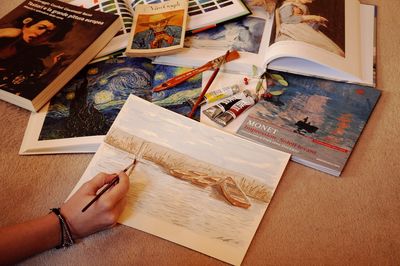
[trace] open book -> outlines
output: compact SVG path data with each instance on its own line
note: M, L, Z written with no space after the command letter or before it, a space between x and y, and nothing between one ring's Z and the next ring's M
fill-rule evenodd
M208 0L207 2L194 0L187 0L189 5L188 12L189 16L186 29L189 32L193 32L200 31L206 28L212 27L229 20L235 19L244 16L249 15L251 12L241 0ZM127 46L129 35L133 23L134 11L138 4L153 4L166 2L166 0L72 0L71 4L85 7L119 15L123 26L119 34L113 38L109 44L99 53L97 57L103 56L121 49L125 49Z
M234 265L240 265L262 218L272 198L290 156L289 154L260 145L207 126L164 109L134 96L130 95L82 177L75 187L74 191L99 172L115 173L128 166L135 160L136 164L128 172L131 184L127 197L128 201L118 223L138 229Z
M165 92L151 92L153 87L176 75L176 74L190 70L186 68L151 64L151 59L119 56L113 57L99 61L93 62L84 67L76 76L71 79L55 97L38 112L31 114L20 150L20 155L39 154L68 153L80 153L95 152L114 120L128 96L132 94L177 113L185 115L189 113L192 107L188 100L197 97L201 91L202 83L202 74L198 75L183 83ZM200 110L193 117L199 121Z
M307 4L296 4L294 0L278 1L275 12L268 13L258 6L250 5L255 2L248 0L252 15L244 18L186 38L184 51L172 56L162 56L155 59L154 63L190 66L199 66L228 49L237 49L240 53L241 58L226 65L226 71L241 73L246 73L251 75L263 73L266 68L319 77L335 80L370 85L374 85L373 70L374 46L374 6L361 5L357 0L346 0L317 1Z

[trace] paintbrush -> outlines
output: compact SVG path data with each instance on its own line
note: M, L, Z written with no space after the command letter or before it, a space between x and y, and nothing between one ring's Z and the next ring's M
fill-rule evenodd
M107 191L113 186L118 183L119 179L119 178L118 174L117 176L113 178L111 182L104 187L100 192L82 209L82 212L84 212L95 202L99 199L101 195L102 195ZM134 159L134 161L129 165L122 171L126 173L129 169L130 168L136 164L136 159Z
M189 118L192 118L196 110L203 99L205 94L208 90L215 78L219 71L222 64L223 64L230 53L229 49L226 53L218 63L218 64L208 81L205 87L202 91L196 102L192 108L190 113L188 115Z
M216 58L197 68L184 73L174 77L160 84L153 88L153 92L157 92L165 90L173 87L181 83L198 74L210 69L219 67L219 65L221 61L225 63L226 62L232 61L240 57L239 53L235 50L228 52L228 55L224 55Z

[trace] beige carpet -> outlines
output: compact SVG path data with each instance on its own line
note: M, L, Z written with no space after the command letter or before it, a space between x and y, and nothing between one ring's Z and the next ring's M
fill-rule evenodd
M383 91L382 96L353 153L341 178L336 178L291 162L288 167L244 259L243 265L399 265L400 257L400 142L399 138L400 90L400 0L365 0L364 3L378 4L378 65L378 87ZM30 113L5 102L0 101L0 211L0 226L20 222L47 213L49 208L59 206L76 184L91 158L91 154L71 155L17 156ZM23 264L30 265L217 265L222 263L214 259L159 238L124 226L117 227L89 237L67 250L51 250L26 260ZM2 0L0 10L1 16L22 1Z

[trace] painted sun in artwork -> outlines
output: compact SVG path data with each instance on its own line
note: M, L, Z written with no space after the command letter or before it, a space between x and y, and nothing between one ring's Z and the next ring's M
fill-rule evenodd
M109 91L104 90L95 94L94 99L95 104L103 104L111 101L115 98L114 97L113 93Z
M167 78L166 74L162 72L158 72L154 77L155 80L165 80Z
M73 100L75 97L75 92L71 91L72 92L68 92L65 97L66 97L67 100Z

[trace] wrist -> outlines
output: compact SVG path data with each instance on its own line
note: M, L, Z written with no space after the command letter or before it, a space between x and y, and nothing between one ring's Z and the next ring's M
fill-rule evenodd
M54 215L55 214L58 219L59 223L60 232L59 237L60 235L60 244L56 246L57 249L62 248L66 248L74 244L74 240L69 226L66 219L65 218L62 214L60 210L60 208L52 208L51 211Z

